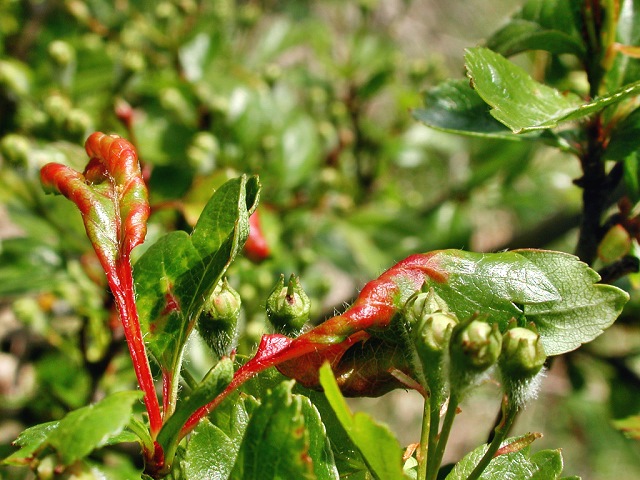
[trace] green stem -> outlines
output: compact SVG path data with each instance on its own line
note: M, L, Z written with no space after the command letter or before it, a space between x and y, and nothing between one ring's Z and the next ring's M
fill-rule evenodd
M181 375L183 380L188 388L191 390L195 390L197 387L199 383L193 376L185 367L181 371Z
M154 443L150 435L147 427L141 422L135 418L132 418L130 423L129 423L128 427L141 441L145 452L149 452L149 455L152 455L155 449Z
M467 479L468 480L477 480L492 460L509 431L514 421L517 416L518 408L514 402L510 402L507 396L505 395L502 406L503 417L500 423L494 430L495 434L487 450Z
M434 456L436 451L439 435L438 437L440 418L441 404L437 404L432 406L431 413L431 429L429 437L429 444L428 451ZM434 464L434 459L429 457L428 462L430 464ZM439 465L436 465L431 468L439 468Z
M452 393L450 397L448 406L445 415L434 455L430 460L428 480L435 480L444 455L444 453L456 414L460 399L458 395Z
M424 401L424 406L420 444L419 448L417 480L427 480L427 470L429 454L431 453L431 439L433 430L437 431L437 425L435 429L431 423L432 418L431 401L430 395L426 395Z

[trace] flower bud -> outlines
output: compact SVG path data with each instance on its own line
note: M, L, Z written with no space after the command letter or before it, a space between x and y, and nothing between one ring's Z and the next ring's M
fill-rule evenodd
M284 334L297 335L309 317L311 304L309 299L302 287L299 278L292 274L289 281L288 286L284 286L284 275L281 275L279 281L267 299L266 308L269 320L277 331Z
M75 135L87 136L88 132L92 131L92 120L89 114L82 110L73 108L69 111L66 119L65 120L65 126L68 132Z
M26 166L28 163L28 159L31 148L28 139L21 135L9 133L0 142L0 152L5 160L9 163L15 166Z
M84 1L80 0L72 0L65 2L65 4L70 13L78 20L83 22L87 22L91 20L91 13L88 6Z
M48 116L53 120L54 124L58 126L62 125L72 107L71 101L66 97L59 93L53 93L44 100L44 109Z
M419 353L428 352L439 354L447 349L450 341L452 330L458 322L457 318L452 314L441 312L437 312L426 316L420 320L418 326L414 330L414 340Z
M436 294L432 287L427 291L422 291L411 297L406 303L404 307L404 313L405 319L408 325L417 325L418 322L432 314L438 312L448 313L449 311L448 306L442 298Z
M214 290L209 299L205 304L204 308L197 322L197 326L199 333L215 354L220 357L228 356L235 345L237 334L237 328L241 307L241 299L239 295L229 284L226 277Z
M454 314L442 312L438 312L425 315L410 327L412 338L421 366L417 371L416 379L430 392L434 408L439 408L443 403L446 396L446 382L447 354L451 336L454 328L458 321Z
M541 369L547 357L538 333L529 329L520 327L516 327L507 331L503 336L502 353L500 359L500 368L504 376L507 376L514 380L531 378L537 374Z
M216 167L216 159L220 152L220 148L217 138L209 132L199 132L194 138L191 144L187 150L187 157L189 162L199 173L204 174L210 173Z
M48 52L52 60L59 66L63 67L68 65L75 61L75 51L71 45L64 41L60 40L55 40L49 44L48 48Z
M491 325L487 322L475 319L465 326L461 326L461 330L453 333L450 347L452 360L455 364L455 367L479 373L487 369L495 363L499 356L501 351L502 337L496 324Z
M138 51L130 50L125 52L124 56L122 58L122 64L125 70L130 73L136 73L144 70L146 66L146 61L144 56Z
M254 3L248 3L248 4L240 6L238 13L238 21L241 26L246 27L251 27L256 24L260 17L262 12L261 11L260 6Z
M30 71L25 65L18 61L0 60L0 86L6 87L4 88L13 95L20 96L28 95L30 90L31 84Z

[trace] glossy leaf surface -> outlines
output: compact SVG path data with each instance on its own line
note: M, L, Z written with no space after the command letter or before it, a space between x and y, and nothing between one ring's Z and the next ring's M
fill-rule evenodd
M85 149L90 159L82 174L62 164L48 163L40 171L41 182L45 191L62 194L76 204L81 213L87 235L92 244L107 278L124 330L130 354L139 385L145 393L145 402L152 432L156 434L161 425L160 410L141 332L135 302L130 257L132 249L143 242L147 231L147 220L150 213L147 188L142 175L136 152L132 144L116 135L107 135L96 131L86 140Z
M44 166L41 171L41 178L44 189L49 192L61 193L77 205L82 215L87 234L93 245L107 274L116 269L116 262L120 257L128 255L134 247L143 242L146 234L146 222L150 212L147 189L142 177L135 150L129 142L116 136L110 136L97 132L90 136L85 146L90 159L83 174L61 164L51 163Z
M535 81L526 71L489 49L480 47L468 49L465 58L468 75L475 89L485 102L491 106L491 115L511 129L515 133L522 133L534 130L552 128L565 121L575 120L597 112L608 106L640 93L640 81L623 86L619 89L601 96L589 102L583 102L577 95L570 93L564 94L553 88Z
M163 426L158 436L158 441L166 453L170 449L176 445L178 436L183 425L193 412L207 403L221 393L231 380L233 376L233 364L230 359L226 358L218 362L216 366L210 371L200 385L178 404L176 409Z
M215 192L207 204L191 234L181 231L171 232L152 245L138 261L134 268L138 297L137 302L142 328L152 354L163 368L169 371L175 371L182 353L182 349L205 302L230 264L242 247L249 233L249 216L257 204L259 185L256 177L242 177L226 183Z
M413 111L413 117L432 128L447 132L474 136L496 138L511 140L521 140L525 137L516 136L507 128L490 114L488 106L482 98L469 86L469 82L464 80L449 80L426 92L424 98L424 107Z

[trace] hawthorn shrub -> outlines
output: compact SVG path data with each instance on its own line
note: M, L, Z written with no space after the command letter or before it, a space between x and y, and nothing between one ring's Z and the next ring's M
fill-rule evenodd
M301 478L454 479L611 477L638 473L639 399L637 299L638 269L638 163L639 21L635 2L527 0L489 38L464 50L465 76L450 72L433 51L409 55L401 29L430 11L420 2L186 2L6 2L0 6L3 42L0 75L2 189L7 218L2 237L0 288L6 321L3 327L3 473L12 478ZM407 445L373 415L352 411L344 396L378 397L396 389L415 390L425 407L413 440ZM456 415L482 403L476 392L489 386L498 418L478 425ZM445 460L455 424L483 439L449 465ZM552 421L526 415L542 395ZM548 390L561 382L562 398ZM515 424L525 417L532 432Z

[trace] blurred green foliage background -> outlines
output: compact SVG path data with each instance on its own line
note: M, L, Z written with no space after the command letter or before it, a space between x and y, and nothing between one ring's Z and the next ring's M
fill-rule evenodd
M427 129L412 118L410 110L422 105L422 92L449 77L462 78L463 47L479 44L518 7L511 2L482 0L447 2L435 0L209 1L0 0L0 199L0 457L12 450L9 444L25 426L53 419L96 398L135 383L122 337L113 320L107 291L74 206L61 198L45 197L39 185L38 168L51 160L82 168L87 160L81 145L93 130L119 134L136 144L149 184L153 209L147 245L167 230L190 229L213 189L226 179L244 172L259 174L263 188L259 211L272 256L258 265L243 257L232 266L230 280L242 296L244 326L239 352L250 353L265 329L264 301L281 273L299 275L312 301L312 318L318 323L351 300L365 282L410 253L447 247L484 251L521 247L541 247L573 251L580 209L580 192L571 181L580 174L576 161L537 144L462 138ZM634 302L616 326L588 348L554 363L539 397L516 427L520 431L533 430L545 433L539 447L564 448L565 472L595 479L640 477L639 447L611 427L611 420L640 412L640 342ZM421 407L407 392L396 392L379 400L355 402L391 423L406 444L418 441ZM483 442L498 411L498 389L489 385L462 410L468 418L458 440L462 450ZM202 373L211 363L197 337L189 350L189 368ZM544 71L548 57L535 54L516 59L534 73ZM112 459L126 473L127 457L118 451ZM452 461L464 451L450 451Z

